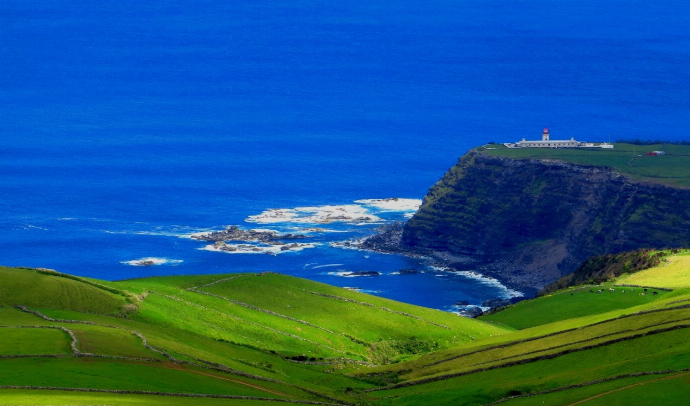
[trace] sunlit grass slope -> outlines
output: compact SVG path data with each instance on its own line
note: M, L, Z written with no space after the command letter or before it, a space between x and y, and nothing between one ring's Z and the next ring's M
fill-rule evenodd
M452 314L393 301L280 274L266 273L217 276L164 277L121 282L116 285L148 295L137 315L136 320L161 323L174 319L177 327L211 338L253 346L288 356L315 358L347 357L372 363L384 363L497 334L505 333L508 329L483 322L458 317Z
M667 256L661 265L630 275L623 276L617 279L616 284L626 284L648 286L676 289L685 288L690 288L690 251L684 251L678 254Z
M662 297L668 292L659 291L657 295L647 294L642 296L643 288L622 287L609 284L604 284L600 286L585 286L558 291L536 300L522 301L501 311L481 317L482 320L490 321L510 326L519 329L527 328L579 317L599 314L618 309L624 309L653 302Z
M100 288L94 284L89 284L77 278L58 277L56 273L33 269L0 267L0 305L22 305L32 307L39 307L70 310L101 314L116 314L126 302L125 296Z

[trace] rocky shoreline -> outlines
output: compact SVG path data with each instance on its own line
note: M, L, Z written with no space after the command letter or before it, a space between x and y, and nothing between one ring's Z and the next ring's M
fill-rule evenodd
M402 238L405 223L397 223L381 227L376 234L358 242L350 243L357 248L379 252L404 255L417 258L425 258L430 260L433 266L441 268L451 272L459 272L468 271L498 280L503 285L510 289L521 292L523 297L507 299L503 298L490 299L482 303L482 307L496 308L508 305L527 298L534 297L538 291L538 286L545 284L545 279L536 277L532 274L528 274L505 260L497 259L493 261L488 261L484 258L468 255L460 255L443 251L437 251L424 248L405 245ZM415 270L405 269L400 273L415 273ZM470 317L476 317L475 313Z
M530 272L514 264L511 252L506 252L503 256L499 255L489 256L473 254L461 254L440 250L435 250L423 247L414 246L407 244L403 241L404 223L397 223L392 225L379 228L378 233L356 244L358 248L380 252L405 255L417 258L429 258L435 266L458 272L470 270L479 274L495 279L508 288L521 292L526 298L533 297L547 284L553 282L553 277L539 272Z

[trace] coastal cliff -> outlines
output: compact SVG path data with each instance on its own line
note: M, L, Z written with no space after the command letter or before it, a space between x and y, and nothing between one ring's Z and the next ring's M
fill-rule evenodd
M429 191L419 211L402 227L371 239L364 244L370 248L417 253L434 257L443 263L458 269L471 267L511 285L532 292L572 272L591 256L643 248L657 248L690 246L690 190L632 179L607 167L575 164L549 159L516 159L489 155L473 149L461 158Z

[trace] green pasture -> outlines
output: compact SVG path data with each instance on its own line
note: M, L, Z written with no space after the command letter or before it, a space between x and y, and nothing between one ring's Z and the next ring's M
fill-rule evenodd
M224 394L273 398L298 397L304 398L310 396L293 387L269 382L264 382L191 367L183 367L170 363L143 362L84 357L78 358L55 359L37 358L7 359L1 361L4 367L0 369L0 381L4 385L19 385L48 387L89 388L116 390L156 391L179 393Z
M617 278L616 284L625 284L675 289L690 288L690 252L684 252L680 254L667 256L661 265L632 274Z
M543 325L558 321L599 314L614 310L627 308L651 303L663 297L666 292L660 290L657 295L652 295L651 291L641 297L640 293L644 292L642 288L619 287L608 284L600 286L588 286L562 290L546 296L520 302L498 312L481 317L481 320L490 321L510 326L519 329ZM603 293L595 293L601 289ZM614 289L613 293L608 289Z
M279 274L204 275L138 279L118 282L83 281L19 269L5 283L3 292L14 292L15 285L29 290L28 280L56 295L40 303L40 292L4 295L0 316L0 334L0 355L62 354L61 358L0 358L0 385L155 391L180 393L223 394L291 400L333 402L324 395L355 404L389 405L454 404L483 405L512 395L541 392L631 373L690 368L690 308L690 288L639 296L643 289L609 285L566 289L536 299L522 302L478 321ZM674 388L683 394L682 379L669 376L666 380L655 376L620 379L506 402L521 405L529 399L564 405L571 399L598 405L602 398L613 404L620 399L633 399L638 388L649 387L651 394ZM0 404L199 404L200 399L165 396L0 389ZM151 361L71 356L69 335L60 330L8 326L62 326L75 333L80 351L106 356L147 358ZM48 321L9 306L11 296L38 300L31 308L55 319L90 321L98 325ZM89 303L94 310L102 292L115 306L113 311L84 312L77 304ZM140 297L136 311L122 318L120 308L131 292ZM251 400L204 399L204 404L261 405L267 402ZM145 336L149 344L188 364L177 364L145 347L135 331ZM363 360L381 365L377 367L345 363L342 359ZM83 298L71 301L60 297L78 289ZM305 360L326 365L299 364L287 358L299 355ZM371 392L366 390L399 383L415 384ZM221 364L231 369L222 373L203 361ZM664 269L676 269L674 259ZM441 380L419 383L431 378Z
M278 274L238 275L151 278L118 282L116 286L139 292L153 292L141 304L135 320L162 324L174 318L178 328L217 339L248 345L290 356L304 355L310 358L337 357L347 356L379 363L385 363L492 335L505 333L511 329L458 317L452 314L405 304L297 278ZM222 282L209 286L200 287L198 292L185 290L191 287L201 286L214 281ZM204 291L227 299L205 295ZM332 296L327 297L312 292Z
M349 334L365 341L375 341L384 338L408 338L411 330L452 343L464 342L494 334L506 333L506 329L485 323L480 323L445 312L402 303L378 297L285 275L267 274L265 276L237 278L201 289L206 291L302 320L337 331ZM324 297L310 292L318 293L337 297ZM257 290L261 290L263 295L256 295ZM339 298L349 299L355 302L345 301Z
M195 398L152 395L142 395L99 393L90 393L48 390L32 390L0 389L0 405L25 406L79 405L88 406L116 405L123 406L197 406L201 404L211 406L275 406L288 403L278 403L274 401L249 400L233 399Z
M556 358L490 370L408 387L372 392L371 395L379 399L378 405L452 404L461 398L464 405L481 405L495 401L511 395L516 391L524 394L538 392L615 376L630 373L671 369L681 369L690 367L690 356L687 329L667 332L564 355Z
M501 145L489 145L490 149L479 148L487 155L498 156L520 159L552 159L561 160L578 164L610 167L635 179L645 179L677 186L690 187L690 146L680 145L636 145L621 143L614 143L614 149L588 148L566 148L562 149L546 148L518 148L512 149L506 148ZM646 156L646 152L664 149L667 155L657 156Z
M70 338L64 331L57 329L35 328L16 328L0 327L0 355L20 355L29 354L33 355L48 354L56 354L71 355L70 344Z
M0 325L7 326L42 326L55 325L55 323L41 319L32 314L27 313L12 307L0 307Z
M125 298L90 285L76 280L39 273L31 269L0 267L0 278L3 282L0 286L0 304L9 306L20 305L31 307L43 307L103 314L116 314L125 303Z
M205 303L201 306L174 300L159 295L149 295L145 302L141 304L136 319L146 323L167 324L173 319L176 328L215 339L293 355L306 354L322 357L332 357L348 355L347 349L337 349L327 345L326 341L307 334L302 335L300 331L296 331L297 326L275 326L273 316L265 316L269 321L262 323L253 322L236 313L247 313L243 308L227 309L228 304L218 299L200 295L198 302ZM329 334L324 331L323 335ZM289 322L294 325L298 323ZM207 302L217 302L212 304Z
M140 339L130 332L119 329L106 327L81 324L71 324L66 326L74 333L78 340L78 348L81 352L112 356L118 356L142 358L165 359L164 357L144 347Z
M687 382L688 373L675 373L627 378L589 385L579 388L573 388L551 393L513 399L505 401L500 405L511 406L529 406L537 404L546 404L554 406L566 406L575 404L589 406L600 405L604 406L621 405L650 405L654 404L673 405L684 405L690 394L690 386Z
M411 380L433 376L474 370L540 356L558 353L567 350L576 350L636 335L644 334L656 330L690 323L690 310L683 308L670 308L660 311L635 312L626 317L615 317L585 325L578 328L560 329L560 332L550 332L546 334L536 334L538 330L521 338L515 337L513 341L506 341L495 343L486 343L481 346L442 351L423 356L415 361L361 371L356 374L364 377L372 373L383 373L394 374L397 380Z
M557 353L568 350L576 350L636 335L644 334L656 330L690 323L690 313L685 309L671 310L660 315L654 314L645 314L627 319L614 320L610 322L586 327L579 329L524 342L515 345L494 347L489 350L468 355L436 365L417 369L410 373L401 375L404 380L457 372L490 366Z
M182 360L192 360L196 358L225 365L230 368L271 379L275 379L323 393L337 394L347 387L367 389L370 385L337 373L324 373L321 368L294 363L284 359L279 355L250 346L233 344L192 333L166 324L156 324L121 318L63 311L53 311L43 310L45 314L55 318L82 320L138 331L146 337L149 344L161 348ZM329 367L325 369L332 369L337 367Z
M64 391L42 390L30 390L0 389L0 405L25 406L79 405L86 406L92 405L97 406L109 405L128 406L196 406L200 404L212 406L275 406L283 404L300 404L298 403L284 403L273 401L246 399L228 399L198 398L152 395L144 395L97 393L87 393Z

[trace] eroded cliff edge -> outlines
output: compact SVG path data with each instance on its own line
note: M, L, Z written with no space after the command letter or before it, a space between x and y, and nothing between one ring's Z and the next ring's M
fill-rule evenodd
M631 179L606 167L578 165L560 161L495 157L473 150L462 157L429 191L420 210L401 228L369 239L364 246L374 249L417 253L431 256L458 269L471 267L515 287L532 292L559 278L572 272L590 256L645 248L690 247L690 190Z

